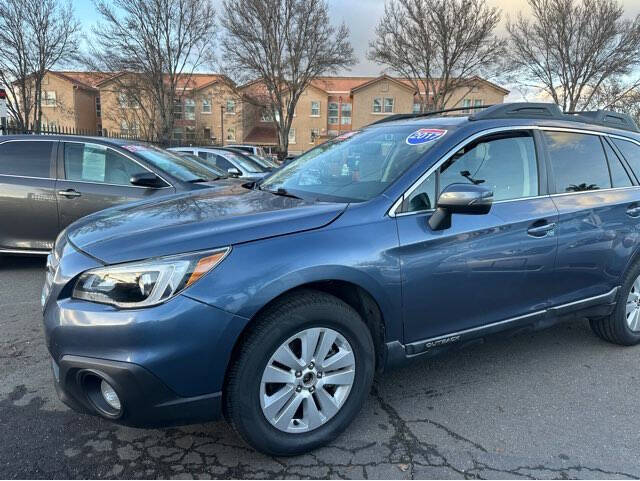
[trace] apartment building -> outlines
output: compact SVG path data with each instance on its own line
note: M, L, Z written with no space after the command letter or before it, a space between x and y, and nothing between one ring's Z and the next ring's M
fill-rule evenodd
M303 92L297 105L289 137L289 152L295 154L300 153L318 143L347 131L356 130L387 116L400 113L420 112L420 93L424 96L425 92L417 92L409 80L382 75L378 77L322 77L314 79L309 87ZM472 112L474 108L503 102L509 91L497 85L480 78L470 79L469 84L456 90L447 104L447 108L468 108L461 114ZM264 108L257 108L258 114L254 112L252 116L254 120L259 118L259 123L253 123L247 131L245 142L265 146L277 146L276 130L271 119ZM238 88L248 98L260 97L255 93L260 91L259 83L254 82Z
M321 77L314 79L301 96L296 109L289 137L289 149L291 153L300 153L325 140L344 132L358 129L389 115L420 111L420 95L424 96L426 92L418 92L409 80L382 75L377 77ZM154 104L140 89L135 74L117 73L52 71L47 74L43 87L43 122L47 126L101 131L110 135L127 135L145 138L151 137L158 124L158 115L153 109ZM264 84L258 80L239 87L224 75L196 73L178 83L178 97L174 105L175 125L171 137L175 143L246 143L274 149L278 144L274 121L265 105L266 93ZM463 107L470 113L476 107L503 102L509 91L477 76L455 91L446 108Z
M232 81L223 75L195 73L178 82L177 93L173 108L175 122L171 136L174 143L224 143L241 141L244 136L243 120L244 116L242 97L236 90ZM101 99L102 115L102 128L106 133L148 138L153 136L153 130L158 124L158 114L154 109L154 104L145 92L138 87L135 75L122 73L111 77L98 84Z
M93 132L100 131L100 97L97 84L112 74L95 72L61 71L50 71L43 77L42 94L42 122L44 127L53 128L80 129Z

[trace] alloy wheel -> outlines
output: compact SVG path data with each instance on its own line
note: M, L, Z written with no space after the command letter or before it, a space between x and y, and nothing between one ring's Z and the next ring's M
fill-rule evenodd
M627 299L625 315L627 324L630 329L635 332L640 331L640 276L633 283Z
M269 360L263 372L260 388L260 401L263 414L270 423L280 431L291 433L302 433L311 431L323 425L337 414L343 406L349 395L355 379L355 357L349 342L338 331L323 327L306 329L292 336L279 346Z

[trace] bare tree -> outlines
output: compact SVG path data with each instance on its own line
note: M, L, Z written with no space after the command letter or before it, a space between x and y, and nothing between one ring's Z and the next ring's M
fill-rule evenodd
M72 60L77 53L80 28L79 24L74 18L74 12L70 1L65 2L54 0L0 0L0 83L8 91L7 104L9 113L19 128L27 128L31 124L36 130L40 129L42 118L42 81L48 70L59 64Z
M157 124L156 132L157 140L163 143L169 143L174 125L174 102L180 101L194 71L212 62L216 28L215 11L211 0L95 0L95 5L102 20L94 30L94 37L86 63L93 69L128 73L113 80L130 99L141 101L139 107L147 109L150 120ZM143 105L143 98L150 98L153 106Z
M288 150L288 138L296 106L300 96L314 77L329 73L335 73L354 64L355 61L347 27L343 24L338 27L331 26L326 0L224 0L222 25L226 31L221 44L230 74L241 80L258 79L264 84L264 99L257 99L265 103L273 118L278 135L280 158L284 158Z
M369 45L368 58L407 78L419 94L422 111L443 109L455 92L461 88L471 89L475 86L474 79L477 75L492 79L495 75L504 52L505 42L495 37L494 32L500 20L501 13L498 9L487 7L485 0L390 0L385 6L385 12L375 29L376 37Z
M515 21L509 21L507 28L510 35L510 61L514 76L526 87L538 87L566 111L573 111L594 106L597 102L601 91L612 80L618 81L631 74L640 63L640 15L631 21L623 19L624 13L622 5L616 0L527 0L532 11L530 16L518 15ZM629 78L626 83L629 91L638 85L638 79Z

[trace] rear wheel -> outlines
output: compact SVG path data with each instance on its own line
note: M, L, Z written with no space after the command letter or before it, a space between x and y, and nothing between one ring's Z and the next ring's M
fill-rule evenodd
M260 451L274 455L293 455L303 453L328 443L340 434L354 419L370 390L374 371L374 347L370 332L356 311L348 305L335 297L317 291L305 291L279 301L262 315L243 343L229 374L225 395L226 414L233 426L246 441Z
M640 343L640 261L635 263L625 276L623 283L619 291L616 307L611 315L603 318L590 320L591 327L595 334L606 341L617 344L629 346Z

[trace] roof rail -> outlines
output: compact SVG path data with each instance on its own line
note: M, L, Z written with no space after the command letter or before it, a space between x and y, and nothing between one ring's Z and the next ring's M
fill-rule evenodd
M640 131L637 125L631 116L627 114L604 110L599 110L597 111L567 112L567 115L585 118L587 122L597 123L598 124L636 132Z
M374 125L388 122L398 120L411 119L423 117L427 117L441 114L445 113L466 111L468 114L471 110L486 109L495 105L483 105L481 106L474 106L451 108L442 110L425 112L419 113L397 114L391 115L383 118L368 125Z
M563 113L558 105L549 103L508 103L506 104L499 104L473 115L468 118L472 121L476 120L499 119L517 118L524 119L553 119L565 121L596 124L604 126L636 132L640 132L634 120L627 114L601 110L596 111L574 112Z

